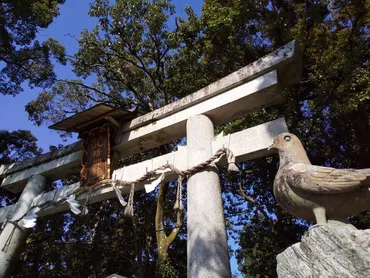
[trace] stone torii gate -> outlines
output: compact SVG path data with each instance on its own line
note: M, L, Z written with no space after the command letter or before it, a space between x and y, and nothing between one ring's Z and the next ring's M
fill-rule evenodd
M253 112L278 103L283 100L281 92L282 88L298 81L300 77L301 59L299 48L293 41L247 66L190 95L147 114L117 125L118 135L112 148L121 158L147 150L186 136L188 146L180 147L177 151L119 169L112 169L112 177L117 180L134 181L146 173L163 165L170 161L178 170L185 170L210 158L216 151L224 146L232 150L235 156L236 163L268 155L267 147L271 144L273 137L288 130L285 121L281 118L225 136L221 135L214 136L214 125L221 124ZM0 209L0 223L4 223L0 238L0 277L9 277L12 262L17 258L26 237L31 231L20 226L21 220L31 207L40 206L39 217L69 210L68 204L46 205L66 198L82 185L77 183L49 192L43 192L47 183L64 177L72 173L78 173L81 168L81 141L49 153L18 163L0 166L0 175L3 179L1 187L13 193L22 193L17 203ZM188 184L188 221L187 225L188 239L188 277L230 277L231 275L219 177L215 172L205 170L190 177ZM77 201L84 204L88 197L89 204L115 197L114 189L110 186L79 195ZM173 173L165 173L164 182L177 178ZM130 189L122 186L121 193L128 194ZM134 190L144 189L144 184L139 184Z

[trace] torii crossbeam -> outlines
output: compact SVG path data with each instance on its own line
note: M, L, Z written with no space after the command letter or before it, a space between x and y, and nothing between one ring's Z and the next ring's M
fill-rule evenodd
M213 124L221 124L282 101L281 88L298 81L300 77L301 58L299 48L293 41L251 64L188 96L145 115L134 119L121 125L116 140L117 144L112 148L120 158L154 148L187 135L187 147L181 147L178 151L119 169L114 169L112 176L117 179L130 181L135 180L145 173L170 161L180 170L184 170L212 156L215 151L224 146L229 148L234 152L237 162L244 161L268 155L267 147L271 144L273 136L288 130L284 119L279 119L226 136L221 135L214 137ZM78 173L80 169L81 143L77 142L61 149L20 163L0 166L0 174L3 179L1 187L12 192L23 192L17 204L0 209L0 223L8 220L0 236L0 278L9 274L10 265L28 232L20 231L16 222L23 217L31 206L38 206L51 201L57 201L67 197L80 186L79 182L51 192L43 192L46 183L59 179L73 173ZM231 277L221 195L218 175L207 170L193 175L188 181L188 277ZM98 202L115 196L112 187L106 187L91 193L89 203ZM68 210L66 203L55 206L46 206L37 214L41 216ZM78 200L83 202L87 198L87 194L81 194ZM170 180L175 178L169 173L164 179ZM144 189L142 185L135 188L137 190ZM129 188L121 190L127 194Z

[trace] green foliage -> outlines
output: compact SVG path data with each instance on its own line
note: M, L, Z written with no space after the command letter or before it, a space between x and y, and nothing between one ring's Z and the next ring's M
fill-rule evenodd
M37 147L37 139L32 135L30 131L26 130L19 130L10 132L6 130L0 130L0 165L9 164L13 162L21 161L28 158L31 158L42 153L42 149ZM9 205L16 202L17 198L14 194L10 193L5 190L1 188L0 191L0 205L1 207Z
M296 39L302 50L302 81L284 90L285 103L256 112L217 129L230 133L284 116L291 131L301 138L314 164L338 167L368 168L369 164L370 105L369 40L370 0L329 1L247 0L205 0L201 15L196 15L190 7L185 8L186 18L175 18L174 8L169 1L119 0L113 4L106 0L96 0L91 6L90 15L99 19L99 24L92 30L85 30L79 39L79 51L70 59L78 79L60 81L52 88L41 93L38 98L26 107L31 119L38 124L53 122L100 101L124 108L137 104L140 113L146 113L186 95L242 67L291 40ZM27 260L23 256L19 273L32 273L31 276L52 277L66 275L67 270L78 276L104 277L109 271L144 277L154 273L156 256L154 220L155 194L141 194L136 197L136 218L134 227L122 218L122 210L116 202L108 202L102 212L92 243L86 244L96 222L82 225L68 216L60 221L69 228L63 231L50 228L53 235L41 258L34 253L34 243L30 242ZM223 175L223 196L230 235L241 245L236 252L240 270L248 277L276 277L275 256L291 244L298 241L309 225L284 213L276 203L272 193L273 180L277 170L277 159L268 157L241 164L242 175L232 178ZM186 233L182 229L169 254L172 266L177 270L177 274L186 275ZM351 220L360 228L369 228L368 212ZM92 85L86 81L88 77L97 77ZM136 156L125 161L130 163L142 158ZM153 150L144 156L158 155L158 150ZM40 236L49 228L41 227L38 231ZM160 150L171 151L171 145ZM49 218L50 225L56 225L53 219ZM240 195L239 186L247 197ZM102 239L107 245L97 244ZM173 224L174 217L167 220Z
M0 62L3 62L1 67L0 76L0 93L6 95L15 95L24 90L20 87L24 81L28 81L31 87L49 87L55 82L56 77L53 71L54 66L51 58L55 58L59 63L66 64L64 49L58 42L51 38L41 43L35 39L38 31L42 28L48 27L59 13L59 5L64 3L66 0L33 0L29 1L17 0L11 1L0 1Z
M25 159L33 157L36 155L41 154L42 149L38 148L36 143L37 139L32 135L30 131L26 130L19 130L11 132L4 130L0 130L0 164L8 164L17 161L21 161Z
M135 197L135 216L133 221L123 215L124 210L118 201L114 199L88 206L89 212L88 216L77 216L67 213L44 217L39 220L36 230L30 236L21 257L14 277L99 277L103 278L113 273L117 273L127 277L155 277L156 260L157 256L156 250L154 221L155 213L155 195L142 192L136 192ZM186 240L177 237L170 252L171 262L176 269L166 265L164 269L165 275L177 275L165 277L186 277L186 255L173 250L186 248ZM170 215L172 207L165 212Z
M369 1L330 1L329 6L327 1L205 1L201 18L207 27L202 35L204 40L211 45L209 57L214 57L218 62L241 49L251 49L269 51L293 39L297 39L302 49L303 59L302 81L284 91L285 101L282 105L269 108L237 121L224 128L228 133L282 116L286 118L290 130L301 138L314 164L343 167L365 168L370 166L368 160L370 153L368 142L370 109L369 94L369 32ZM263 276L276 277L275 266L272 259L293 241L297 241L307 225L284 214L273 199L271 187L276 169L276 161L269 158L246 163L242 166L249 172L241 177L242 186L245 192L259 204L259 209L250 202L245 214L233 218L236 226L243 227L241 231L235 230L241 248L236 252L241 271L247 275L254 277ZM240 200L233 190L224 197L232 204L226 211L232 216L241 212L244 208L237 206ZM354 217L353 222L361 228L370 227L366 212L362 217ZM244 40L236 41L227 38L226 34L234 34L230 37L237 38L236 31L241 32L251 28L255 33L245 34ZM241 5L247 5L248 15L237 17ZM247 57L240 56L238 61L242 66L251 62ZM207 32L223 28L220 32L216 31L214 36L207 37ZM222 40L217 36L222 36L223 42L218 49L215 39ZM223 76L232 71L231 67L222 71ZM221 73L216 68L214 77ZM287 235L287 240L276 235ZM219 62L224 67L228 62ZM264 213L261 220L261 209ZM266 216L271 220L266 221Z
M160 264L158 274L159 276L157 277L166 278L178 278L176 269L171 265L171 263L167 260L164 261L164 262Z
M175 96L169 91L167 68L171 55L171 50L176 46L176 35L168 29L167 22L174 13L174 7L164 0L156 1L135 0L127 1L118 1L111 6L107 0L93 2L89 14L99 20L99 24L91 31L86 30L80 35L78 52L70 59L76 75L83 80L64 80L54 86L51 91L41 93L37 99L29 104L26 108L32 120L39 124L46 122L54 122L70 114L81 110L95 102L105 102L119 107L126 108L135 104L141 113L146 113L174 100ZM90 75L96 76L96 82L92 84L87 84L82 81Z

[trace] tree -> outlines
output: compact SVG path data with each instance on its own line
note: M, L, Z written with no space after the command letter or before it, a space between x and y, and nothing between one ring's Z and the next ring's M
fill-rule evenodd
M155 109L176 99L176 95L171 93L171 84L168 72L172 58L171 51L176 47L177 41L176 32L171 31L167 26L167 22L174 13L174 7L167 1L147 1L141 0L119 1L112 5L106 0L97 0L91 6L89 14L99 19L99 23L93 31L84 31L78 41L80 47L78 52L70 58L75 74L82 79L70 80L61 80L50 90L43 91L36 100L28 104L26 108L32 120L37 124L52 122L62 119L68 115L82 110L96 102L103 102L123 108L136 104L140 113L146 113ZM142 244L147 242L145 236L149 228L150 234L155 231L153 218L151 223L146 223L145 233L134 232L137 263L131 262L137 276L144 277L153 254L154 249ZM171 238L172 245L167 244L165 252L160 252L159 256L164 258L176 244L173 234ZM132 229L136 230L141 229L137 223L143 224L137 219L147 219L150 215L134 217ZM96 75L96 82L88 85L83 79L91 75ZM170 144L159 149L159 153L169 151L175 146ZM151 194L145 197L155 203L155 194ZM143 211L154 213L148 205ZM178 260L177 265L184 264L184 257ZM145 204L142 199L138 203L145 208ZM158 154L158 151L154 150L149 155ZM158 206L162 208L159 213L163 213L163 206ZM162 238L161 232L158 239ZM182 248L186 247L182 243ZM134 157L131 161L135 161Z
M164 217L165 204L166 190L168 190L168 184L161 183L159 187L155 220L156 237L157 241L157 247L158 257L156 265L156 277L177 277L175 268L169 263L169 248L176 238L182 226L183 222L184 209L182 203L181 197L181 193L177 191L176 202L175 200L176 207L173 209L176 210L176 225L168 236L166 234L164 223L165 218ZM177 190L180 191L182 190L182 181L183 177L179 177L178 183L179 183Z
M64 3L66 0L33 0L29 1L15 0L12 1L2 0L0 2L0 61L2 64L0 74L0 92L4 95L15 95L23 91L21 86L24 81L28 81L31 87L48 87L52 85L56 79L53 69L54 67L52 57L62 64L65 64L64 49L56 40L50 38L42 43L35 39L38 31L42 28L48 27L59 13L59 5Z
M150 1L138 0L118 1L111 6L109 1L96 0L91 7L90 15L98 18L100 25L93 30L83 32L79 41L80 49L71 59L75 72L80 79L59 81L51 90L46 90L27 106L30 117L35 123L40 124L56 121L71 113L84 109L96 101L101 101L125 108L134 104L138 105L140 113L145 113L186 95L242 67L291 40L296 39L301 47L303 58L302 81L284 90L285 102L252 114L219 128L229 133L262 123L282 116L286 118L290 130L302 139L313 163L326 166L364 168L369 166L368 158L370 154L368 143L370 109L369 40L369 1L287 1L205 0L201 15L196 15L190 7L186 8L187 18L175 18L173 7L168 1ZM223 194L230 236L234 236L240 246L236 253L241 271L248 276L276 276L275 256L285 248L298 240L307 228L308 223L287 215L275 202L272 192L272 186L278 163L277 159L269 157L241 164L242 174L229 182L226 174L222 175L224 187ZM136 235L143 243L154 230L154 195L139 195L137 201ZM107 266L112 257L105 253L106 257L98 259L93 263L79 255L80 261L93 266L89 271L71 263L67 255L58 265L72 264L75 269L84 273L96 273L95 265ZM142 244L137 254L143 254L138 262L141 267L146 264L148 271L156 257L153 244ZM169 257L174 256L182 263L181 256L184 252L184 231L180 230L179 235L174 243L174 252L169 251ZM368 212L354 219L359 227L369 227ZM69 240L79 239L87 230L77 228ZM89 76L96 76L95 84L86 84L85 79ZM106 211L106 218L116 222L113 211ZM133 256L132 250L125 244L125 256ZM116 227L110 231L103 229L108 234L126 228ZM124 235L127 240L135 236L131 232ZM110 241L110 246L122 246L116 241ZM159 154L157 149L144 155ZM175 265L175 269L181 269L185 264ZM45 257L42 266L49 261ZM135 263L127 262L133 268ZM169 27L171 19L173 28ZM163 148L171 150L171 146Z
M42 153L42 149L37 147L37 140L29 131L25 130L19 130L11 132L4 130L0 130L0 165L9 164L13 162L21 161L25 159L33 157ZM1 206L6 206L13 203L18 199L15 195L5 191L4 189L0 189L1 196L0 201ZM2 180L0 176L0 181Z
M369 167L368 158L370 154L365 134L369 131L369 51L366 47L369 42L369 1L319 1L223 1L205 1L202 14L197 22L205 26L201 35L204 45L212 45L205 52L206 63L221 66L223 76L233 70L233 63L237 62L235 70L241 65L251 62L246 54L255 51L269 51L293 39L297 39L302 48L303 60L302 82L285 90L285 102L235 122L225 130L229 132L282 116L287 119L290 130L302 139L313 163L326 166L364 168ZM241 247L237 253L241 270L246 274L253 276L263 275L276 276L274 264L269 264L276 254L288 246L281 237L275 235L283 227L283 233L293 240L298 240L305 227L305 223L285 215L277 205L272 197L271 187L276 169L276 160L267 159L246 163L243 167L247 172L241 178L242 188L250 197L246 213L240 214L244 209L234 207L228 212L232 215L239 214L234 224L242 226L242 230L236 231L240 239ZM229 56L239 55L237 60L222 61ZM213 72L208 76L217 76L220 72L216 67ZM369 222L360 222L362 227L369 227ZM235 190L229 194L235 197Z
M41 154L42 149L38 148L36 143L37 139L32 135L30 131L24 130L19 130L11 132L4 130L0 130L0 165L12 163L12 162L21 161L25 159L33 157L36 155Z
M108 0L100 0L93 3L89 12L90 16L98 18L99 23L93 31L83 31L79 40L79 50L70 60L79 79L73 80L61 80L49 91L44 91L26 107L31 120L38 124L54 122L83 109L95 102L103 102L124 108L136 104L140 113L146 113L174 100L175 96L171 94L167 79L167 69L171 56L171 51L175 46L175 34L168 29L167 22L174 13L174 7L166 0L146 1L141 0L117 1L115 5L110 5ZM97 75L96 82L92 84L87 84L82 81L90 75Z
M50 86L56 78L53 69L52 57L61 63L65 65L64 48L53 39L49 39L41 43L35 39L38 31L50 25L54 17L59 14L58 6L66 1L62 0L57 1L39 0L34 0L28 1L14 0L10 1L4 0L0 0L0 93L4 95L12 95L14 96L23 90L21 86L24 81L28 81L31 87L37 86L42 87ZM0 130L0 165L7 164L29 158L39 154L43 151L37 147L36 143L37 139L27 130L22 130L12 131ZM16 201L16 197L12 194L2 191L1 205L5 205L10 203Z

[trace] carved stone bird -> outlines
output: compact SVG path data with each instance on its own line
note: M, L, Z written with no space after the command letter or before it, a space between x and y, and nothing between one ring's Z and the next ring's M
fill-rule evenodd
M280 165L274 182L273 191L276 199L280 206L291 215L321 224L340 222L348 223L347 217L358 214L369 209L370 209L370 169L339 169L312 165L301 142L298 137L290 133L283 133L274 138L273 144L268 148L278 150L280 161Z

